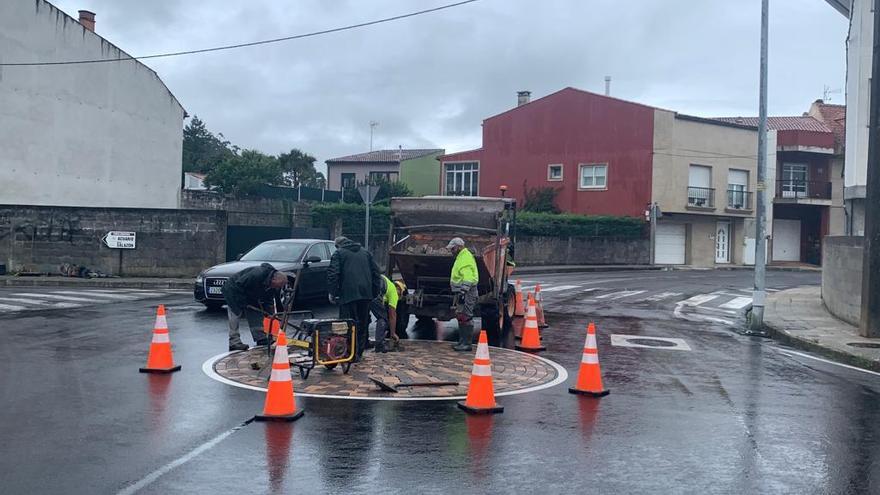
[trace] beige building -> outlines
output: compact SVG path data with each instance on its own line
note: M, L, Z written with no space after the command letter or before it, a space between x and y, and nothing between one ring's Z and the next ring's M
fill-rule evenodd
M654 123L654 150L652 184L652 199L662 213L656 225L654 257L655 264L707 266L754 263L754 234L757 132L754 127L689 116L657 108Z

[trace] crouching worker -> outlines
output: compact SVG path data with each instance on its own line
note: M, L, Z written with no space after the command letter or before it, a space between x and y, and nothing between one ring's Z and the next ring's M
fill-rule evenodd
M452 239L447 246L455 258L450 279L451 289L454 297L455 313L459 329L459 343L453 346L454 351L465 352L471 351L474 328L473 322L474 312L478 299L478 285L479 277L475 257L465 246L464 241L457 237Z
M229 351L244 351L250 347L242 342L239 330L239 325L243 315L247 319L251 334L257 346L270 345L269 338L263 331L262 322L263 315L256 310L248 309L248 305L260 308L271 308L276 300L280 300L280 290L287 284L287 276L266 262L258 266L246 268L230 277L221 290L227 304L229 339Z
M394 283L384 275L380 275L384 286L379 297L375 298L371 303L370 308L372 315L376 318L375 337L375 344L374 351L383 353L387 351L385 344L385 339L390 335L391 341L391 350L401 350L399 342L400 338L397 334L398 322L398 303L400 298L403 285Z

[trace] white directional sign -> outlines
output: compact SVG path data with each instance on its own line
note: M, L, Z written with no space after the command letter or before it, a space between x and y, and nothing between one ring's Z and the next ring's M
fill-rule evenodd
M136 249L136 232L110 231L101 239L109 248L118 249Z

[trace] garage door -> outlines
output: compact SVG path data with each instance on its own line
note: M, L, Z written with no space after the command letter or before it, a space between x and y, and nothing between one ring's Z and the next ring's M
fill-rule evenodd
M658 223L656 228L655 239L655 264L672 265L681 265L685 263L685 242L686 234L685 225L681 224L666 224Z
M772 257L774 261L800 261L801 231L801 224L800 220L795 220L773 219L773 226Z

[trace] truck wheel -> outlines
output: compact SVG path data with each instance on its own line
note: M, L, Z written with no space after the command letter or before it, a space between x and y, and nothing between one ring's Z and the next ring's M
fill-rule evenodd
M499 311L495 305L488 305L484 306L481 306L481 314L482 328L486 331L489 345L497 347L501 345L502 324L501 324Z

